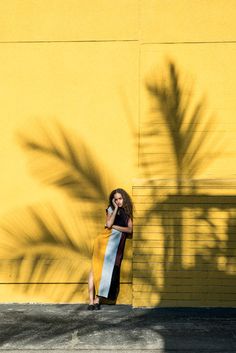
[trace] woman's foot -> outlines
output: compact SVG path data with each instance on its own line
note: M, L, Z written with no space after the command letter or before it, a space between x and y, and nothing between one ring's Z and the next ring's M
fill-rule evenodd
M94 306L95 311L96 310L100 310L100 299L97 295L93 302Z
M94 310L95 310L95 305L91 304L89 304L87 308L87 310L91 310L89 311Z
M96 296L96 297L93 301L94 306L95 304L99 304L100 300L99 301L99 297Z
M94 310L94 305L93 301L90 301L88 306L87 307L88 310Z
M98 303L94 304L94 310L100 310L100 305L101 304Z

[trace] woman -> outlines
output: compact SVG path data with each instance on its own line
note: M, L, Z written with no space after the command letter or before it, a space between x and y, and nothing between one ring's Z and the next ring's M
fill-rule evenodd
M126 237L128 233L131 234L132 232L133 207L131 199L127 192L120 188L112 191L109 197L109 205L106 211L106 223L104 232L95 239L92 261L92 268L90 272L88 282L90 302L88 306L88 310L100 310L100 297L107 298L115 300L118 294L119 288L119 282L120 268L122 260ZM94 295L94 289L95 291L95 298Z

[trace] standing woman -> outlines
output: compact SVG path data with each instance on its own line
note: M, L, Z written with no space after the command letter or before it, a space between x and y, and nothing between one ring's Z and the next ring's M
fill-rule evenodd
M109 197L109 204L106 210L106 222L104 231L95 240L92 261L92 268L89 274L88 284L89 292L89 298L90 302L88 306L88 310L100 310L100 297L107 298L114 300L118 297L119 286L120 268L123 256L123 255L127 233L132 234L133 206L131 198L125 190L120 188L112 191Z

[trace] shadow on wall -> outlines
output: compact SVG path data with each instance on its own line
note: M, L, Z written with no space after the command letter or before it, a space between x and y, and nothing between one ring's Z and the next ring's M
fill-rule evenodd
M35 176L45 183L65 192L68 198L64 205L58 205L55 201L47 204L31 206L5 218L1 223L1 258L0 267L2 282L15 291L23 291L29 298L41 298L42 301L69 302L75 298L81 303L88 297L87 288L87 278L91 265L92 245L93 239L104 226L104 206L107 202L108 189L110 191L111 179L107 172L105 181L102 166L93 157L83 142L77 137L68 132L58 124L54 124L51 129L44 126L39 126L27 136L20 135L20 142L22 146L30 156L30 168Z
M191 91L182 88L177 70L173 63L169 63L167 72L162 81L148 82L147 87L151 97L152 114L151 119L146 125L141 127L140 161L145 177L148 181L148 185L133 187L133 194L136 205L136 212L133 247L133 290L134 306L224 306L235 305L236 264L235 257L235 227L236 197L230 194L236 185L227 185L224 181L196 179L197 173L210 165L211 160L223 152L219 145L221 140L212 133L213 119L205 119L205 107L203 101L193 105ZM57 205L29 207L25 212L19 213L2 223L1 246L1 273L6 273L5 280L19 290L19 281L23 291L28 294L41 293L45 301L44 293L46 288L50 301L69 302L74 298L81 303L87 296L87 276L90 264L92 237L101 229L104 218L104 207L112 184L111 177L107 176L105 181L102 167L91 154L86 146L76 137L58 125L51 130L42 127L29 136L21 136L21 144L31 156L31 168L36 177L42 179L45 183L65 192L74 203L61 208ZM153 179L158 175L158 183Z
M192 91L188 87L186 82L182 82L174 62L168 62L167 69L161 80L152 77L147 83L146 87L150 95L151 108L150 117L142 126L140 140L140 165L147 183L133 188L134 200L138 206L136 216L136 229L134 239L134 286L134 306L156 306L236 306L236 261L234 256L236 251L235 226L236 198L235 194L236 182L227 183L221 180L200 180L196 178L199 172L209 167L211 161L223 153L221 136L217 136L213 128L214 119L206 117L206 110L204 100L194 104Z

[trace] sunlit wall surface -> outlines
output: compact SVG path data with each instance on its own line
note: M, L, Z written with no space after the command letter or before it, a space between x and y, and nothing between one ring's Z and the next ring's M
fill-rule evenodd
M103 228L109 192L116 187L122 187L132 194L135 204L135 212L133 240L127 240L121 274L121 284L118 302L138 306L235 306L236 262L236 207L235 120L236 46L235 1L190 1L181 0L153 1L79 1L72 0L43 2L10 0L0 3L1 114L0 127L1 183L0 302L24 302L83 303L88 301L87 282L94 238Z

